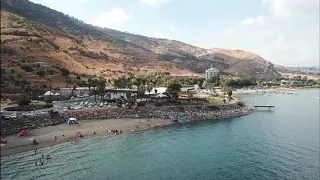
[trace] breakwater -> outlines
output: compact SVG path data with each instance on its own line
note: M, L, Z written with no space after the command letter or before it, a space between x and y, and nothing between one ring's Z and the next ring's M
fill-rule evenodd
M150 118L156 118L169 119L173 116L177 115L181 116L186 117L187 121L212 120L237 117L249 114L252 112L249 108L235 104L229 104L225 105L203 105L181 106L165 106L159 107L151 106L139 107L130 109L124 108L113 108L91 109L84 109L80 110L68 111L53 116L47 115L38 116L34 117L20 117L14 120L8 120L2 121L1 131L1 135L9 135L18 133L24 129L32 129L55 125L65 123L67 118L74 117L80 120L91 120L114 119L120 119L125 118L129 119Z

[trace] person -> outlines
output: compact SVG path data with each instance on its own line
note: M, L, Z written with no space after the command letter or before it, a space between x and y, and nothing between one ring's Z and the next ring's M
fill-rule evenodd
M37 144L38 144L36 140L34 138L32 144L36 145Z
M96 135L96 132L92 133L95 135Z
M35 149L34 153L35 151L35 156L37 152L37 149Z
M47 160L51 159L52 157L49 153L47 156Z

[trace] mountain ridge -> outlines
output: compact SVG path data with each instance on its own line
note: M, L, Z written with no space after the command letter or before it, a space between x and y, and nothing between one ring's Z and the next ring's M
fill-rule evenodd
M58 64L76 72L102 76L109 78L125 75L133 75L140 72L148 73L157 71L164 72L169 72L175 75L196 75L200 76L204 71L212 65L222 70L224 74L240 76L254 76L260 78L270 78L279 76L278 72L274 69L272 63L255 54L241 50L231 50L218 48L210 49L206 49L187 44L183 42L175 40L160 39L127 33L107 28L101 28L86 24L82 21L59 12L39 4L35 4L26 0L2 0L1 5L1 23L1 46L17 51L14 57L19 61L29 56L32 56L36 59L44 59L53 64ZM5 61L14 56L11 55L4 57Z

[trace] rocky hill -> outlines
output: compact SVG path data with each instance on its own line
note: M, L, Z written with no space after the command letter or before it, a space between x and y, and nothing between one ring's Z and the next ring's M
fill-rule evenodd
M252 76L268 78L278 76L277 71L273 68L273 64L254 54L240 50L212 49L205 49L193 46L182 42L171 40L159 39L136 35L105 28L100 28L86 24L79 20L44 6L25 0L1 0L1 67L7 71L12 72L31 83L49 83L59 86L69 84L73 84L70 79L66 80L61 72L67 69L75 74L76 80L80 76L92 75L103 76L108 79L115 77L124 75L129 76L139 73L162 72L168 72L174 75L200 75L204 73L205 69L212 65L220 69L226 74L241 76ZM33 70L26 70L25 66L31 66ZM39 67L39 63L45 63L45 67ZM45 70L44 76L38 74L43 74Z

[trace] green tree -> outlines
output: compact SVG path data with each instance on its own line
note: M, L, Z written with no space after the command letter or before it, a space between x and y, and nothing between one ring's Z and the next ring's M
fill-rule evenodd
M146 90L148 91L149 95L150 93L153 88L154 87L150 84L148 86L147 84Z
M217 77L213 77L215 76L211 77L207 80L206 85L210 87L219 86L220 84L220 79Z
M74 96L74 91L76 90L77 86L75 85L73 85L72 90L72 96Z
M41 69L41 70L38 71L37 74L38 75L41 77L44 77L45 75L45 71Z
M28 95L24 93L20 95L18 99L17 104L20 106L24 106L29 105L30 101L28 98Z
M205 79L203 78L202 78L198 80L197 84L199 88L203 88L203 84Z
M232 90L230 89L228 89L228 92L227 92L229 100L231 99L232 94Z
M180 91L182 87L182 86L178 81L174 80L169 80L168 82L167 80L166 86L167 90L166 91L170 94L171 94L176 100L178 96L177 96Z
M61 71L63 76L68 77L70 73L70 71L68 69L64 68L62 68Z
M100 97L101 101L102 100L105 94L106 80L104 78L100 77L98 81L97 86Z

